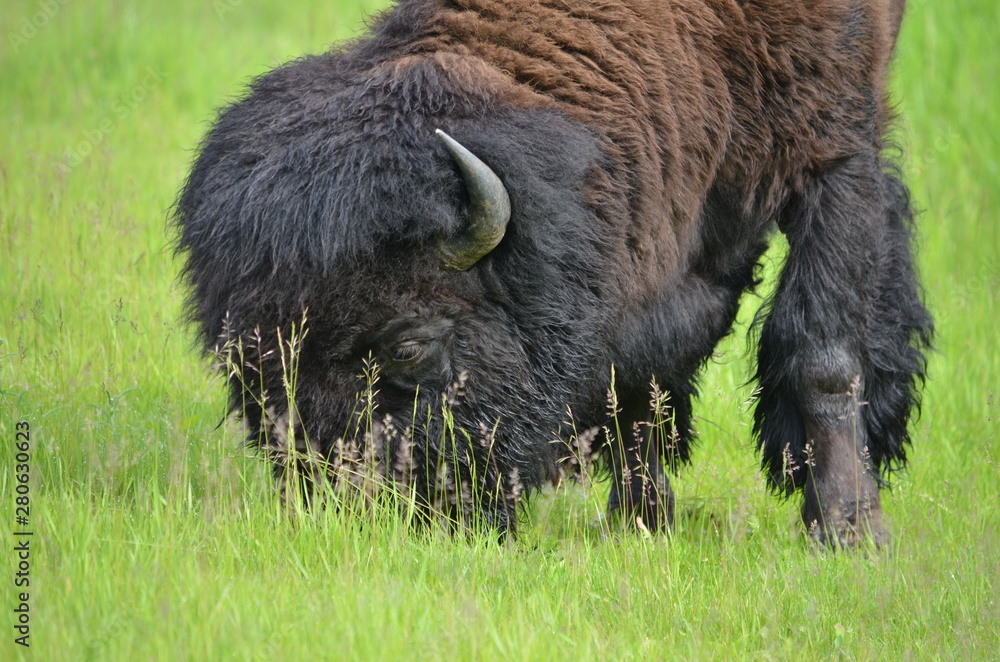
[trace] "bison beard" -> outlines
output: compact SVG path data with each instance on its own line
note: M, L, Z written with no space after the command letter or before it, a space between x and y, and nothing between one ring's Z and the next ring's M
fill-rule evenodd
M532 0L401 0L359 41L327 54L298 60L256 79L246 97L223 111L205 141L175 208L192 312L209 351L224 342L252 348L247 379L230 378L231 407L269 450L281 477L293 441L306 454L333 463L351 436L364 363L372 356L380 370L377 431L403 430L419 499L428 506L442 477L428 468L442 462L457 469L451 481L481 480L476 515L504 532L516 525L507 495L551 479L569 451L553 442L571 409L578 429L606 425L609 379L614 367L621 429L638 435L595 440L613 477L609 507L653 530L670 524L674 501L663 466L689 460L696 373L734 322L740 296L755 285L755 267L776 224L791 246L776 294L760 315L756 432L767 476L776 491L804 490L803 518L816 540L835 546L855 544L865 533L884 544L878 488L885 471L904 463L908 421L933 327L920 298L910 250L912 222L906 189L885 156L889 114L884 81L902 11L902 0L746 3L723 0L537 2ZM284 398L280 341L308 309L308 334L301 339L294 406ZM651 433L650 379L670 393L672 442ZM440 395L460 379L464 393L452 411L460 443L442 447ZM400 443L389 443L384 453L399 455Z

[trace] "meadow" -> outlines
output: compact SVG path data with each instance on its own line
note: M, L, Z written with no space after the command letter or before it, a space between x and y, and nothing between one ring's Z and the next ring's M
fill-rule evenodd
M512 659L739 659L994 660L1000 650L1000 62L1000 5L993 0L946 3L911 0L897 52L893 82L904 171L919 209L919 263L938 334L908 467L883 497L893 548L882 555L819 552L806 541L796 503L769 496L751 450L746 325L762 300L746 296L739 326L705 371L694 462L675 479L679 517L671 536L608 535L600 520L607 485L572 486L534 499L514 543L414 533L392 518L366 523L330 511L290 520L274 496L267 465L240 446L239 426L224 422L224 390L182 319L178 264L170 250L169 208L216 108L239 95L250 76L358 33L381 2L351 0L126 2L6 0L0 20L0 549L0 660ZM18 422L30 426L30 509L26 524L16 522ZM29 605L30 649L14 643L22 604ZM29 541L28 587L15 585L21 561L13 548ZM782 252L778 241L768 260L772 275Z

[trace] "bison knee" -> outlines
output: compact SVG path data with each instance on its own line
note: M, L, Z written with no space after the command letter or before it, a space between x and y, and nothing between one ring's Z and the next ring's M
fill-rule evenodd
M799 360L796 378L796 396L804 416L826 425L834 425L854 413L862 380L861 363L852 353L841 347L811 349L804 360Z

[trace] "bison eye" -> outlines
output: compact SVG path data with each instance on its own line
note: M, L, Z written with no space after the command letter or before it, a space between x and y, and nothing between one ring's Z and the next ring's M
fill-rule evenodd
M373 334L367 344L381 362L386 381L399 389L411 392L419 386L436 388L451 379L450 355L453 335L451 320L442 316L420 315L407 315L388 323L379 331Z
M392 353L392 360L401 363L407 363L412 362L420 358L424 352L424 347L420 342L411 340L402 342L394 346Z

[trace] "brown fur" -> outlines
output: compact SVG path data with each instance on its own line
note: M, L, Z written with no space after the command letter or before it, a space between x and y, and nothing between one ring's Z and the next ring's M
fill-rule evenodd
M842 0L754 2L728 0L608 1L460 0L440 3L432 30L391 65L399 69L427 56L453 75L459 85L487 86L497 97L521 106L557 108L595 128L602 136L606 152L617 162L611 170L628 179L606 183L609 188L628 191L634 217L622 252L633 269L625 281L638 287L656 287L688 269L687 257L699 254L699 209L712 185L736 185L745 216L773 217L802 176L862 150L857 124L868 121L867 104L877 103L879 124L887 124L884 73L901 20L902 0L859 3ZM654 292L633 292L641 299Z

